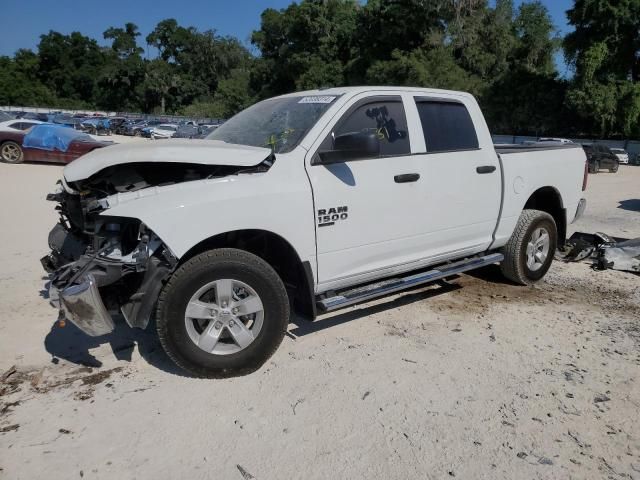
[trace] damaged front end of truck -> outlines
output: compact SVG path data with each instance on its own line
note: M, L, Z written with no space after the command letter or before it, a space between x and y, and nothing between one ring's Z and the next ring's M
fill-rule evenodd
M60 220L49 233L48 241L51 252L40 260L43 266L51 275L49 293L51 303L59 308L63 316L89 335L96 336L107 334L115 328L111 313L119 311L131 327L145 328L150 320L156 299L162 286L162 282L176 265L175 257L159 238L138 219L113 217L101 215L108 207L106 197L115 190L121 189L122 185L112 184L108 174L75 189L62 179L56 192L48 195L47 200L56 202Z
M164 282L176 267L178 260L169 247L140 219L108 215L110 207L123 194L146 191L155 193L174 184L218 178L241 173L264 171L271 166L270 151L268 158L250 168L245 165L218 165L174 162L139 162L115 164L91 173L88 178L71 180L64 178L58 182L56 191L47 196L47 200L58 203L55 207L59 214L59 221L49 233L48 242L51 252L40 260L44 268L50 275L49 294L50 302L60 309L61 317L71 322L89 336L106 335L114 329L113 315L120 313L131 327L144 328L148 325Z

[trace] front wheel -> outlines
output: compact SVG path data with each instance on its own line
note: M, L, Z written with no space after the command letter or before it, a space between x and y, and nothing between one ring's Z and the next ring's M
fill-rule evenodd
M270 358L282 341L289 321L289 301L283 282L271 266L259 257L244 251L233 249L215 249L196 256L177 269L163 289L158 302L157 315L157 328L161 344L169 356L178 366L199 377L216 378L249 373L256 370Z
M611 173L617 173L617 172L619 168L619 164L616 164L610 168L609 171Z
M9 163L20 163L24 160L24 155L23 151L21 147L18 143L11 141L6 141L1 145L0 150L0 157L4 162Z
M554 219L548 213L536 210L524 210L521 214L515 229L509 241L503 248L504 260L501 265L503 275L514 282L523 285L530 285L542 279L549 269L551 265L557 245L557 229Z

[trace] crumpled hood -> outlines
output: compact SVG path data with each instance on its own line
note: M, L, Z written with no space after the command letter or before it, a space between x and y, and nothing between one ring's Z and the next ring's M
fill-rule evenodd
M64 177L67 182L73 182L83 180L108 167L130 163L150 162L155 163L180 163L214 165L242 166L251 167L259 164L269 157L272 153L270 149L266 148L232 144L214 140L170 139L137 143L120 144L97 149L83 156L66 166L64 170Z

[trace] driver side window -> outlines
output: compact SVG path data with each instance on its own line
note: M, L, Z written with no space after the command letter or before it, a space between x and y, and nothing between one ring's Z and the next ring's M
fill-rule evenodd
M356 106L339 121L334 130L323 142L319 150L324 151L334 149L334 139L343 135L356 133L369 134L374 134L379 141L380 145L379 154L375 157L381 157L407 155L411 153L406 118L402 100L398 98L389 100L369 101Z

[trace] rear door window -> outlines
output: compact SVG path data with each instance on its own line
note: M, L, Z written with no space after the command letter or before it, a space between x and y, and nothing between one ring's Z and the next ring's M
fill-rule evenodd
M467 109L462 103L455 102L439 101L417 98L416 103L424 135L427 152L445 152L477 149L479 145L475 127Z

